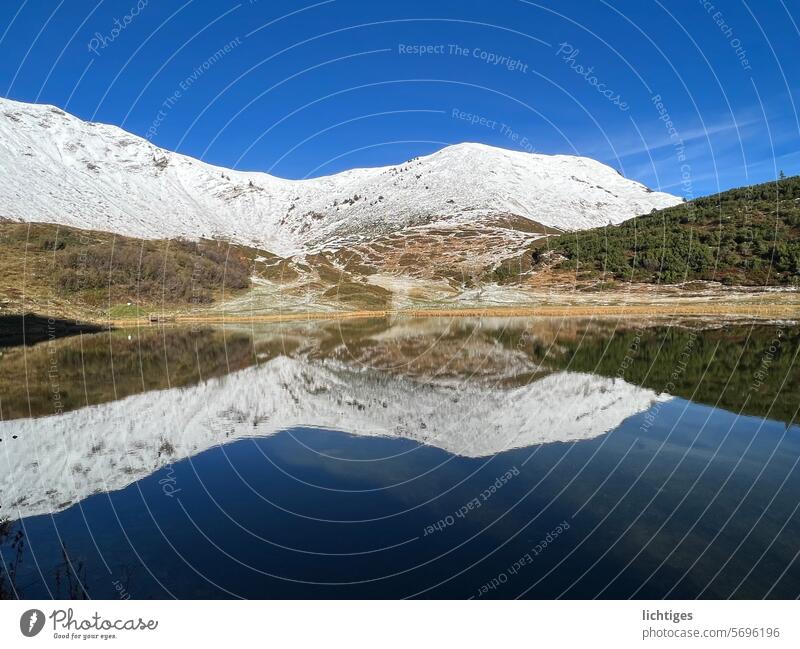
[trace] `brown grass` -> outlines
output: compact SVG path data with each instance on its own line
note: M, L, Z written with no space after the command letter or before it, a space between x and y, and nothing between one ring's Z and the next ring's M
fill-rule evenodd
M742 303L692 303L688 304L666 303L654 305L639 304L627 305L548 305L524 307L454 308L431 309L367 310L328 312L307 312L279 313L267 315L239 315L231 316L223 314L193 315L177 315L174 320L175 324L253 323L284 322L314 320L339 320L363 318L409 317L571 317L575 318L613 316L643 317L648 316L702 316L764 318L770 319L781 318L792 319L800 317L800 306L778 304L762 305ZM120 320L109 323L118 326L134 324L132 320ZM137 324L149 324L144 319Z

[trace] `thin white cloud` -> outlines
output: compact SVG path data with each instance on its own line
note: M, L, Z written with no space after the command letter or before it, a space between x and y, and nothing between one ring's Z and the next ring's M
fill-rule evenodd
M699 141L709 140L714 136L722 134L739 132L739 137L745 140L757 134L759 129L750 128L763 122L763 118L755 117L750 117L744 120L733 121L729 118L720 120L709 124L694 126L687 129L677 129L678 134L684 145L688 146ZM624 144L620 146L612 139L617 156L621 159L676 146L676 140L671 138L664 127L663 133L653 134L643 142L640 138L635 139L626 134Z

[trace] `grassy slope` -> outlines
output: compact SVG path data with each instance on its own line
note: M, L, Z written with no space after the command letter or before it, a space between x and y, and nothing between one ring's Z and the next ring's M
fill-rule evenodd
M83 230L50 224L15 223L0 220L0 315L31 313L85 321L124 320L141 318L152 312L177 314L214 312L218 305L240 298L259 300L258 291L251 291L253 277L298 294L293 301L306 301L311 294L328 306L343 309L387 309L392 294L383 288L365 283L361 277L335 267L325 255L312 255L301 261L284 259L264 250L220 241L144 240L104 232ZM275 307L274 301L256 304L262 309ZM247 310L254 307L246 301Z
M268 311L275 307L275 290L284 291L287 305L301 304L306 311L316 306L350 310L379 310L390 308L392 293L364 279L375 270L318 253L298 262L282 259L262 250L215 241L140 240L106 233L42 224L23 224L0 221L0 314L40 313L50 316L94 321L142 317L152 311L176 313L208 312L222 301L242 297L245 310ZM733 190L646 215L616 226L546 237L492 269L475 270L482 284L532 282L551 287L570 279L589 287L605 280L670 285L691 280L708 280L743 286L800 286L800 176L772 183ZM414 257L413 264L441 265L442 250L426 250L427 256ZM476 256L447 236L444 244L474 263ZM446 264L455 278L464 281L464 270L449 256ZM253 275L265 280L270 288L247 292ZM406 254L409 242L401 237L401 242L395 244ZM364 262L387 255L378 250ZM404 273L401 263L389 272ZM347 261L354 251L343 251Z
M32 311L54 315L89 318L134 317L156 310L194 307L212 304L224 296L235 295L248 289L256 258L278 259L266 251L216 241L142 240L101 232L81 230L48 224L28 224L0 222L0 303L5 313L20 313Z
M564 257L554 269L576 272L579 280L600 278L649 283L671 284L695 280L718 281L728 285L761 286L770 285L797 286L800 282L800 177L791 177L775 182L731 190L658 211L623 223L550 238L537 244L532 251L532 263L535 270L546 268L548 259L559 258L547 254L548 250Z

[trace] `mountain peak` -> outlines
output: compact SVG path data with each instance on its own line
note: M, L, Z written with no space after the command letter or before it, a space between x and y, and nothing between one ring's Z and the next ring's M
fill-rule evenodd
M284 180L265 173L230 170L161 149L142 138L118 128L85 122L55 107L0 99L0 163L11 172L0 178L1 215L14 220L49 222L146 238L217 237L266 248L283 255L294 255L422 225L465 222L489 215L509 214L567 231L614 223L681 202L676 196L651 191L639 183L622 178L614 169L585 157L524 153L472 142L450 145L433 154L388 167L354 170L307 180Z

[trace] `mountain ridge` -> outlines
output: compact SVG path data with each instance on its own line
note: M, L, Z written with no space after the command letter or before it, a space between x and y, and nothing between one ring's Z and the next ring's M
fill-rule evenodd
M506 150L477 143L459 143L397 165L356 169L310 179L288 180L260 172L230 170L163 149L116 126L86 122L55 107L0 99L0 164L10 172L0 182L3 216L18 221L48 222L145 238L221 238L247 245L256 245L286 257L324 250L335 250L381 235L390 235L410 227L437 225L471 225L498 214L510 214L562 231L620 222L656 208L679 204L682 199L649 189L618 174L616 170L590 158L559 155L551 156Z

